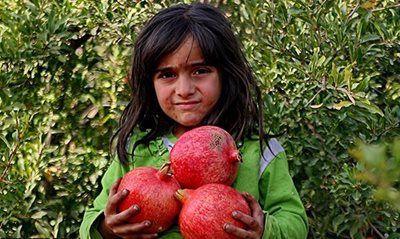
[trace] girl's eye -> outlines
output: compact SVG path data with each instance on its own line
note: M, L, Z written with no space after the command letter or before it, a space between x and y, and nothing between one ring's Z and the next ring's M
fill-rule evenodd
M160 73L157 77L157 78L162 79L167 79L175 77L175 74L172 72L164 72Z
M194 72L195 76L196 75L206 74L211 72L211 70L207 68L198 68L200 69L196 69Z

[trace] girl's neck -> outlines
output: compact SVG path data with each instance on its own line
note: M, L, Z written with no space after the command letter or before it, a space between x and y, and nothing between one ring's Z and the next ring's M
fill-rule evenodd
M189 127L177 124L174 128L173 131L173 133L177 139L184 133L189 130L195 127Z

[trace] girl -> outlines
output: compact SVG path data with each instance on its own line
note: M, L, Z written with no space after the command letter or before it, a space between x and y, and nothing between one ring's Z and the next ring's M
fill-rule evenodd
M120 127L117 133L118 138L117 149L119 161L113 161L102 180L102 190L99 196L95 199L93 208L89 208L85 213L80 232L81 238L181 238L177 225L164 233L156 234L145 234L141 231L150 225L152 221L130 224L125 221L140 210L140 204L120 213L116 212L117 204L129 193L125 191L117 192L119 180L130 169L141 166L150 166L159 167L168 161L168 150L181 134L194 127L202 125L215 125L223 128L232 134L240 149L243 160L236 180L232 186L242 192L252 211L252 216L232 211L232 217L246 224L248 229L244 230L229 224L222 226L225 231L239 238L306 238L308 227L305 211L288 171L287 160L282 148L275 139L268 140L263 129L263 116L260 90L227 20L219 10L206 4L180 4L162 10L147 23L138 37L134 47L133 62L128 79L128 83L131 89L131 99L120 120Z

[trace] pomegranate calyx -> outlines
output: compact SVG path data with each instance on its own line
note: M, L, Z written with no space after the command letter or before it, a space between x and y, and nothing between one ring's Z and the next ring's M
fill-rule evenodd
M241 157L239 150L233 150L230 154L232 155L229 157L233 163L238 162L243 162L242 158Z
M185 202L190 193L194 190L192 189L179 189L175 192L175 196L181 203Z
M170 179L172 176L173 175L171 169L171 165L168 161L167 163L163 164L160 168L157 173L158 178L163 181L165 181L170 180Z

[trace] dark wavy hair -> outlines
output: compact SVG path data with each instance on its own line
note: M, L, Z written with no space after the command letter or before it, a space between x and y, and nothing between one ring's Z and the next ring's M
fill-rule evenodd
M202 51L206 64L214 66L219 70L222 81L221 95L212 112L203 119L202 125L213 125L221 127L230 132L237 142L256 134L260 136L260 148L266 139L266 135L263 129L263 116L260 90L254 78L248 63L241 49L241 45L232 30L230 24L224 15L219 9L207 4L197 3L193 4L180 4L161 10L149 20L140 33L134 46L131 68L128 77L128 82L131 92L130 100L120 119L120 127L112 139L118 138L117 145L117 152L121 163L128 164L127 144L130 136L135 129L145 132L144 136L135 142L132 153L136 147L141 144L147 145L152 140L167 133L176 124L161 109L157 101L152 78L161 59L177 49L188 36L192 36L198 43Z

